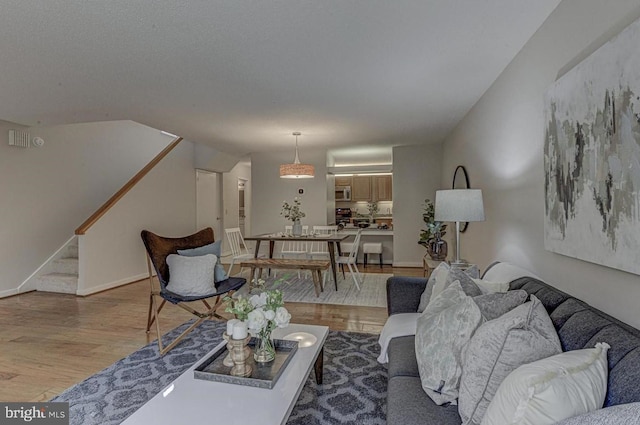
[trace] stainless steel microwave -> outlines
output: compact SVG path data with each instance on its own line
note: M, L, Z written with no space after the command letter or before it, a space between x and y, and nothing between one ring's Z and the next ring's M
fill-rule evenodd
M336 186L335 189L335 200L338 201L351 201L351 187L349 186Z

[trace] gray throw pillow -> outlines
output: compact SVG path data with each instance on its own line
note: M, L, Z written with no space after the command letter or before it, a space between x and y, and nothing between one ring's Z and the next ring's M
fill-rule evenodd
M191 257L200 256L208 254L214 254L217 258L215 269L215 279L214 277L216 283L224 280L229 279L225 271L223 266L220 262L221 254L221 248L222 240L218 240L213 243L192 249L178 250L178 254L185 256Z
M504 293L494 293L477 296L473 298L480 310L485 320L487 321L495 319L501 316L516 307L524 303L528 297L528 293L523 290L515 290Z
M167 289L176 294L183 296L204 296L214 294L216 291L214 280L214 271L217 258L214 254L209 254L201 256L190 257L174 254L170 254L166 260L169 270L170 277L167 285Z
M473 280L472 276L467 273L477 274L478 270L477 265L465 270L454 268L443 262L433 270L421 297L418 309L419 314L423 312L432 298L436 296L455 281L459 282L466 295L471 296L477 296L483 293Z
M462 361L462 369L458 405L463 424L480 424L487 408L498 388L506 376L521 365L554 355L562 352L558 336L545 308L535 296L531 295L531 300L498 317L479 326L466 348Z
M415 341L416 357L422 386L426 393L436 404L440 405L451 402L455 404L458 397L458 389L462 372L460 355L462 348L469 340L471 336L483 319L479 309L473 299L465 294L459 282L455 281L433 299L419 318L417 323Z
M464 268L465 273L470 277L474 279L479 279L480 275L480 271L478 266L477 265L473 265L469 267L465 269Z
M468 271L473 272L473 268L465 270L455 268L451 267L449 271L448 277L447 278L448 282L459 281L461 286L464 291L466 295L473 297L477 296L482 295L482 292L473 280L473 279L468 273ZM476 267L476 271L478 266L473 266Z

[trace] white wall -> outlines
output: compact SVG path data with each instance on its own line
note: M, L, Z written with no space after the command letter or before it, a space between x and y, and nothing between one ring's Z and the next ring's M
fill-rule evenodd
M80 242L80 252L81 272L78 290L78 295L85 295L141 279L147 275L145 251L140 235L141 231L145 229L164 236L179 237L195 233L196 200L194 161L194 143L183 141L175 148L129 192L82 236Z
M7 145L7 130L18 126L7 123L0 123L0 200L0 238L3 242L0 246L0 296L10 295L52 254L73 235L75 229L91 214L172 140L158 131L130 121L108 122L47 127L29 129L31 135L43 137L46 144L40 148L19 149Z
M543 241L544 194L543 183L543 93L554 81L560 71L566 71L640 16L640 7L636 0L620 0L613 2L594 0L564 0L444 143L443 185L450 183L456 164L462 164L467 167L473 187L483 189L487 221L483 223L471 223L467 232L462 235L462 253L468 259L485 267L494 259L516 263L534 271L549 283L636 327L640 327L637 302L640 298L640 277L612 269L545 251Z
M420 232L424 226L422 218L424 199L434 200L436 190L440 189L442 147L437 144L433 145L421 145L401 146L393 148L393 220L394 242L393 246L394 260L393 265L400 267L422 267L422 258L427 251L418 243Z
M251 211L251 165L246 162L240 162L229 171L223 174L223 228L233 228L239 226L239 202L238 179L243 179L247 181L245 185L245 235L251 234L251 227L250 223ZM223 251L228 251L228 241L225 235L219 235L224 239L223 246Z
M315 179L280 179L279 174L279 164L291 162L292 151L272 152L255 154L251 155L252 206L251 229L254 234L283 231L285 225L290 224L280 213L283 201L287 200L291 203L296 196L301 197L302 209L307 215L301 221L303 225L327 225L327 182L326 151L306 148L300 151L301 161L315 166ZM299 187L305 190L303 195L298 194Z

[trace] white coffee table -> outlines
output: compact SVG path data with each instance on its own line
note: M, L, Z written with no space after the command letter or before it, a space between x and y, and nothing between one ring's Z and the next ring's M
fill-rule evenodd
M273 337L279 340L290 334L308 333L317 339L313 345L306 347L302 343L272 389L267 389L203 380L194 378L194 369L212 353L225 343L220 344L195 364L123 422L124 425L172 424L205 424L212 423L228 425L238 425L257 424L272 425L285 424L311 371L315 364L317 382L322 383L322 362L323 346L328 334L328 327L311 325L290 324L287 328L274 330Z

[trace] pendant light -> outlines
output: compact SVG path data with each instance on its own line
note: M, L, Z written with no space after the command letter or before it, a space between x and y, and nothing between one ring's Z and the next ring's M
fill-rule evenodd
M298 152L298 137L302 134L299 132L292 132L296 139L295 158L293 163L280 165L280 178L287 178L291 179L300 178L314 178L314 166L310 164L301 164L299 159Z

